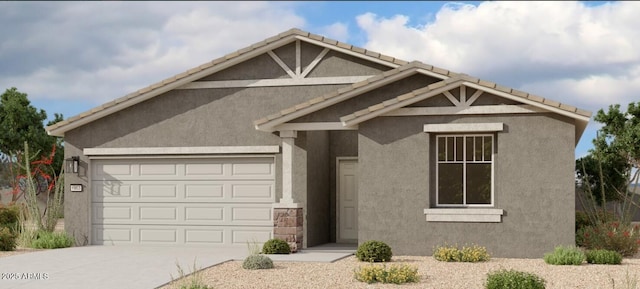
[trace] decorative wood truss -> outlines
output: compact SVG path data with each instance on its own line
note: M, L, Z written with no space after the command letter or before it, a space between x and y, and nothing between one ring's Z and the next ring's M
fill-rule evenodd
M186 84L176 89L195 89L218 88L235 88L258 87L283 86L318 85L349 84L355 83L364 80L374 75L352 76L324 77L307 77L311 71L313 71L331 49L325 47L303 71L301 61L301 40L295 40L295 58L296 60L295 67L291 68L272 50L266 52L291 78L279 79L263 79L241 80L207 81L197 81Z

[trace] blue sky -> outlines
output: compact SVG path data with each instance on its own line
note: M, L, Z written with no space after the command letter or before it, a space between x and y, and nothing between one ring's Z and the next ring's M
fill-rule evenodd
M617 102L624 107L631 101L640 101L640 33L640 5L635 2L483 2L409 1L341 2L114 2L0 2L0 90L15 87L28 94L34 106L44 109L51 118L55 112L70 117L183 71L294 27L407 60L417 60L498 83L595 112ZM576 157L585 155L598 127L592 120L576 149Z

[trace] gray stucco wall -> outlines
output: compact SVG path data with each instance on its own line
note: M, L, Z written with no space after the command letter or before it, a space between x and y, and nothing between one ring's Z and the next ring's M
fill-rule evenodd
M517 257L538 258L558 245L574 243L574 125L569 119L548 114L533 115L521 115L474 117L441 116L437 117L380 117L361 124L358 141L360 174L359 189L359 243L372 239L386 241L397 255L412 254L431 255L434 246L445 244L475 244L486 246L494 257ZM430 197L434 192L434 173L431 161L435 154L433 138L423 131L423 125L430 123L455 123L504 122L505 130L496 134L495 181L495 208L503 209L505 213L501 223L454 223L426 222L423 210L434 206Z
M76 236L78 244L89 244L90 218L89 158L83 155L83 148L102 147L116 148L121 147L239 146L281 145L281 140L277 134L254 130L253 121L284 108L328 92L342 86L324 86L302 87L292 87L253 88L249 89L223 89L177 90L166 93L68 132L65 136L65 154L66 158L77 155L81 157L81 167L79 175L67 174L67 183L84 184L85 190L81 193L70 193L66 187L65 204L65 225L67 232ZM281 157L278 153L276 157L276 171L278 181L281 172ZM277 198L280 199L281 183L276 181ZM306 191L306 179L303 185Z

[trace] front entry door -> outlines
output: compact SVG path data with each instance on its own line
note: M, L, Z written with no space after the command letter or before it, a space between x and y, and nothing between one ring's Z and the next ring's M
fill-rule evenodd
M338 242L357 243L358 237L358 164L357 159L350 158L348 159L338 159L337 185L338 215Z

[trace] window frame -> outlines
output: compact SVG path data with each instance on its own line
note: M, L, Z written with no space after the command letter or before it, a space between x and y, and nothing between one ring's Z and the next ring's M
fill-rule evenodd
M453 134L437 134L435 140L435 208L490 208L495 206L495 168L496 156L495 143L496 137L494 133L457 133ZM467 204L467 197L466 186L467 182L466 173L466 169L467 163L475 163L472 161L467 161L466 155L467 151L466 146L467 145L466 138L469 137L480 137L491 137L491 158L490 162L491 166L491 200L489 204ZM463 204L440 204L439 195L439 172L440 174L439 165L442 163L462 163L463 167L462 172L463 176ZM462 161L456 161L455 148L454 149L454 161L439 161L439 138L454 137L454 146L456 142L456 137L463 137L462 142L463 146L462 151L463 152ZM489 163L483 160L484 161L479 163ZM447 147L445 147L445 155L446 151Z

